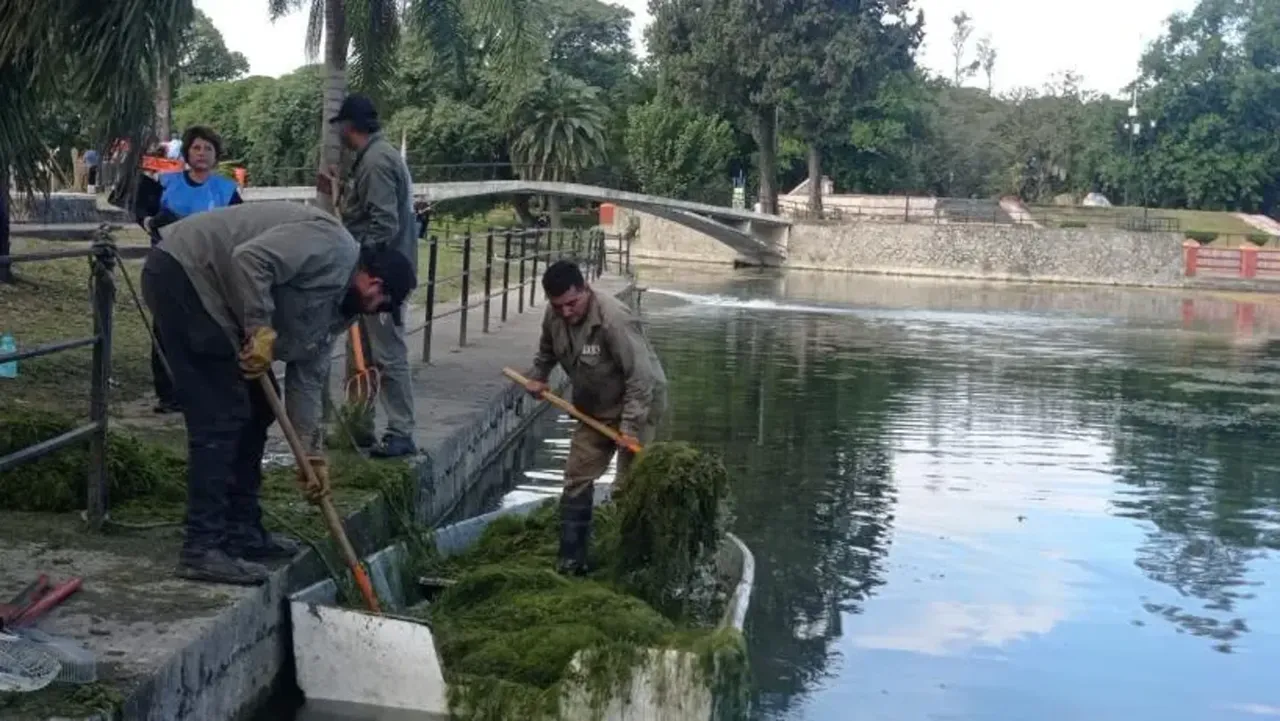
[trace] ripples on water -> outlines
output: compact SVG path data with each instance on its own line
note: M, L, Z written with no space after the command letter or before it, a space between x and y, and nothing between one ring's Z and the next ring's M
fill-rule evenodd
M748 625L761 719L1220 719L1280 716L1280 687L1273 680L1277 611L1265 589L1280 573L1272 548L1279 544L1276 357L1267 342L1239 343L1231 321L1190 321L1178 294L1108 289L998 286L845 276L665 277L657 274L643 300L649 331L670 377L672 409L664 433L722 452L735 478L736 528L757 554L757 584ZM561 420L517 494L554 493L567 450L568 422Z

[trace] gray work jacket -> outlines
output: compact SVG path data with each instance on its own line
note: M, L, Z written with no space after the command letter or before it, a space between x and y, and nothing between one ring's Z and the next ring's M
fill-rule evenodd
M412 184L408 169L398 150L379 133L374 133L366 147L357 153L341 202L342 223L362 247L388 246L399 251L417 268L418 256L417 220L413 211Z
M287 413L303 439L313 449L320 448L324 383L335 338L354 320L340 308L359 260L359 246L333 215L303 204L281 201L237 205L196 214L164 228L158 249L168 253L184 268L206 311L225 331L237 351L249 330L266 324L276 331L275 357L286 363L285 390Z

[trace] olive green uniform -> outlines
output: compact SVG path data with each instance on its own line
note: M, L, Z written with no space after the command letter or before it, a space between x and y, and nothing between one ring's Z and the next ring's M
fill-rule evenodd
M572 401L580 410L644 444L652 441L666 403L666 379L661 363L644 334L639 321L625 304L613 297L591 291L591 300L585 316L579 324L571 325L549 306L544 315L540 345L528 377L545 382L558 362L572 382ZM564 478L565 495L576 496L590 490L593 484L605 471L617 448L613 442L584 424L579 424L572 437ZM631 452L619 451L616 488L623 485L632 457Z

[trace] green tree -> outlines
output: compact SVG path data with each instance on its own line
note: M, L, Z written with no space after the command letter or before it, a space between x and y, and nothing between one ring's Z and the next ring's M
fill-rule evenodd
M250 182L257 185L293 185L310 183L318 155L320 126L315 122L320 110L320 95L323 69L318 66L306 66L278 79L258 76L227 82L210 83L187 87L180 92L174 108L175 120L182 126L198 123L212 125L224 139L224 159L241 162L248 168Z
M338 128L327 123L327 119L336 115L347 92L349 60L353 86L377 97L384 95L387 83L394 77L394 64L403 28L407 27L411 34L429 40L436 53L457 59L465 55L467 45L474 37L468 30L464 9L474 17L478 26L486 30L489 44L499 51L494 56L505 60L504 67L517 68L521 58L528 58L532 35L525 15L531 0L477 0L465 4L459 0L307 0L309 17L306 47L308 58L322 57L325 75L321 118L323 126L319 168L321 173L339 164L342 151ZM267 0L272 20L300 9L305 0ZM332 211L331 198L317 189L316 203Z
M955 86L959 87L979 69L981 60L969 61L965 59L969 41L974 31L972 17L963 11L952 17L952 33L950 41L954 65L952 81Z
M923 16L918 13L913 21L910 0L889 0L873 3L838 4L823 0L801 1L782 32L787 53L785 65L787 73L783 110L784 121L807 145L810 210L820 215L822 207L823 152L834 144L850 140L849 126L858 107L874 100L888 77L914 69L914 52L922 38Z
M548 53L550 66L608 94L628 79L636 62L629 33L633 13L619 5L607 4L598 0L543 0L539 12L544 15L547 34Z
M1141 164L1142 174L1152 179L1151 193L1160 204L1211 209L1274 212L1280 205L1280 72L1280 0L1202 0L1193 11L1170 17L1167 33L1155 43L1143 59L1138 98L1146 116L1156 120L1155 141L1144 145Z
M46 188L48 149L43 133L42 116L59 99L76 98L96 145L105 146L110 138L133 135L135 149L153 112L155 78L159 76L159 69L176 59L183 29L189 24L193 10L190 0L121 0L109 3L86 3L70 0L7 0L0 4L0 94L5 99L0 105L0 256L9 254L8 223L9 182L11 173L19 191L37 191ZM0 281L12 280L8 265L0 265Z
M667 98L659 98L631 109L626 136L626 148L631 168L643 192L662 196L723 202L729 186L728 164L735 150L732 128L728 122L685 105L672 103Z
M521 95L512 109L508 127L518 129L513 135L510 146L512 159L521 166L524 177L538 180L569 181L581 172L604 162L607 143L604 133L607 109L598 96L598 90L577 79L558 72L553 71ZM558 199L551 195L547 200L553 227L561 226Z
M197 9L192 23L183 35L183 41L176 72L177 77L173 87L179 90L186 85L232 80L249 72L249 62L242 53L229 51L221 34L207 15Z
M792 21L790 5L774 0L748 3L737 0L650 0L650 12L654 20L645 32L650 52L659 65L662 79L682 100L709 112L720 114L749 132L756 145L760 203L764 212L774 213L777 206L777 116L790 78L787 28Z

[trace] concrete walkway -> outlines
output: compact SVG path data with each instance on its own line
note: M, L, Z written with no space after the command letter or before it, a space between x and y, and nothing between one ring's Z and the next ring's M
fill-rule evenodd
M79 575L84 588L53 613L44 630L82 642L97 658L100 680L125 697L123 720L152 719L159 721L222 721L232 719L263 698L287 658L286 594L322 578L324 572L311 551L276 571L265 586L250 589L182 581L171 576L182 532L173 527L95 535L83 532L79 516L0 512L0 597L10 598L42 571L58 580ZM431 365L415 364L413 375L418 414L416 440L423 452L417 462L423 487L423 515L455 506L483 467L532 421L540 407L501 375L503 365L526 368L536 348L544 302L517 315L513 298L507 324L498 323L498 302L494 302L493 333L482 334L479 309L468 320L473 331L465 347L457 347L458 315L439 321L434 328L435 348ZM74 687L56 686L31 696L31 718L94 718L93 714L67 706ZM602 293L621 294L630 286L623 278L607 275L595 284ZM380 534L357 528L371 516L352 522L353 543ZM420 359L421 330L411 344Z

